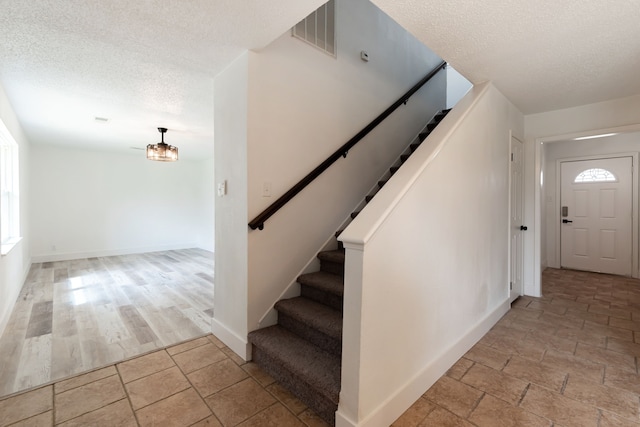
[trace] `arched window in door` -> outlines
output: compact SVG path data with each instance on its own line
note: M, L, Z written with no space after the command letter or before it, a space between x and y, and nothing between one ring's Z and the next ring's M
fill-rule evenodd
M613 173L607 170L600 168L592 168L583 171L576 176L573 183L588 183L611 182L617 182L617 179Z

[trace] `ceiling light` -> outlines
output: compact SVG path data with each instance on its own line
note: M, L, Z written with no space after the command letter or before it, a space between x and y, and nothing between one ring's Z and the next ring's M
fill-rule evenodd
M582 140L586 140L591 139L600 138L617 135L619 133L605 133L607 134L602 134L587 136L575 138L573 140L577 141Z
M147 159L151 160L158 161L170 162L178 160L178 148L174 146L169 145L164 142L164 135L167 131L167 128L158 128L158 131L162 134L162 139L160 143L156 144L151 144L147 145L146 154Z

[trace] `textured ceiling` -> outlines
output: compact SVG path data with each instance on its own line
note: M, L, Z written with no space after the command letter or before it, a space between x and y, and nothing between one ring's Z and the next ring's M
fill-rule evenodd
M0 80L31 142L128 149L159 141L158 127L170 128L165 141L179 146L182 158L209 157L213 146L213 77L246 49L259 49L279 36L321 4L321 0L0 0ZM526 114L640 94L640 0L486 0L372 0L475 84L489 79ZM106 124L94 121L95 116L110 119Z
M170 128L165 138L168 143L177 145L183 158L211 157L213 144L213 77L247 49L257 49L271 42L321 4L322 0L42 0L0 0L0 80L30 140L35 144L46 143L127 149L132 146L142 148L161 139L156 127ZM109 118L107 123L96 122L95 117Z
M373 0L373 2L446 60L473 83L490 80L525 114L547 111L640 94L640 0L492 0L482 1L460 0L431 1L419 0Z

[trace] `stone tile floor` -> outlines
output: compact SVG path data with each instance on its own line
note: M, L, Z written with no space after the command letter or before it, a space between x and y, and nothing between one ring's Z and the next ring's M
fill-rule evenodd
M312 411L276 383L253 363L244 362L212 334L123 362L0 400L0 426L193 426L265 426L327 426Z
M393 426L464 426L495 427L520 426L589 427L640 426L640 379L638 368L640 353L640 280L616 276L567 270L546 269L543 275L543 298L522 297L515 301L511 309L490 331L395 422Z
M521 297L510 310L489 332L398 419L393 426L472 426L485 427L520 426L587 427L640 426L640 377L638 370L640 351L640 280L576 271L547 269L543 275L543 298ZM188 342L0 400L0 425L131 426L206 426L327 426L323 421L252 363L245 363L211 334Z

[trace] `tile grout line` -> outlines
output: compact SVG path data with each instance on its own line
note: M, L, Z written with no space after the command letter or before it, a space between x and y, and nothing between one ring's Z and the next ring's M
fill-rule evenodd
M525 397L531 385L530 381L525 387L523 390L519 399L515 406L516 407L521 408L521 404Z
M137 426L141 426L136 412L133 407L130 396L126 388L125 382L123 380L120 370L116 364L113 365L116 371L116 375L118 375L121 384L123 389L130 408L133 414L135 422L136 422Z
M218 417L215 412L207 403L205 399L194 385L189 378L187 372L186 374L174 359L173 355L169 354L169 356L175 365L179 370L189 384L191 389L193 389L196 394L200 400L210 412L213 417L222 425L224 425ZM199 370L220 362L224 361L225 359L221 360L205 366L191 372L195 372ZM206 345L207 344L202 344L204 345L194 347L194 348L181 352L175 354L182 354L199 347ZM192 425L200 422L209 417L205 417L191 424ZM213 344L208 338L208 334L207 337L206 342ZM228 360L228 357L225 353L225 356Z

